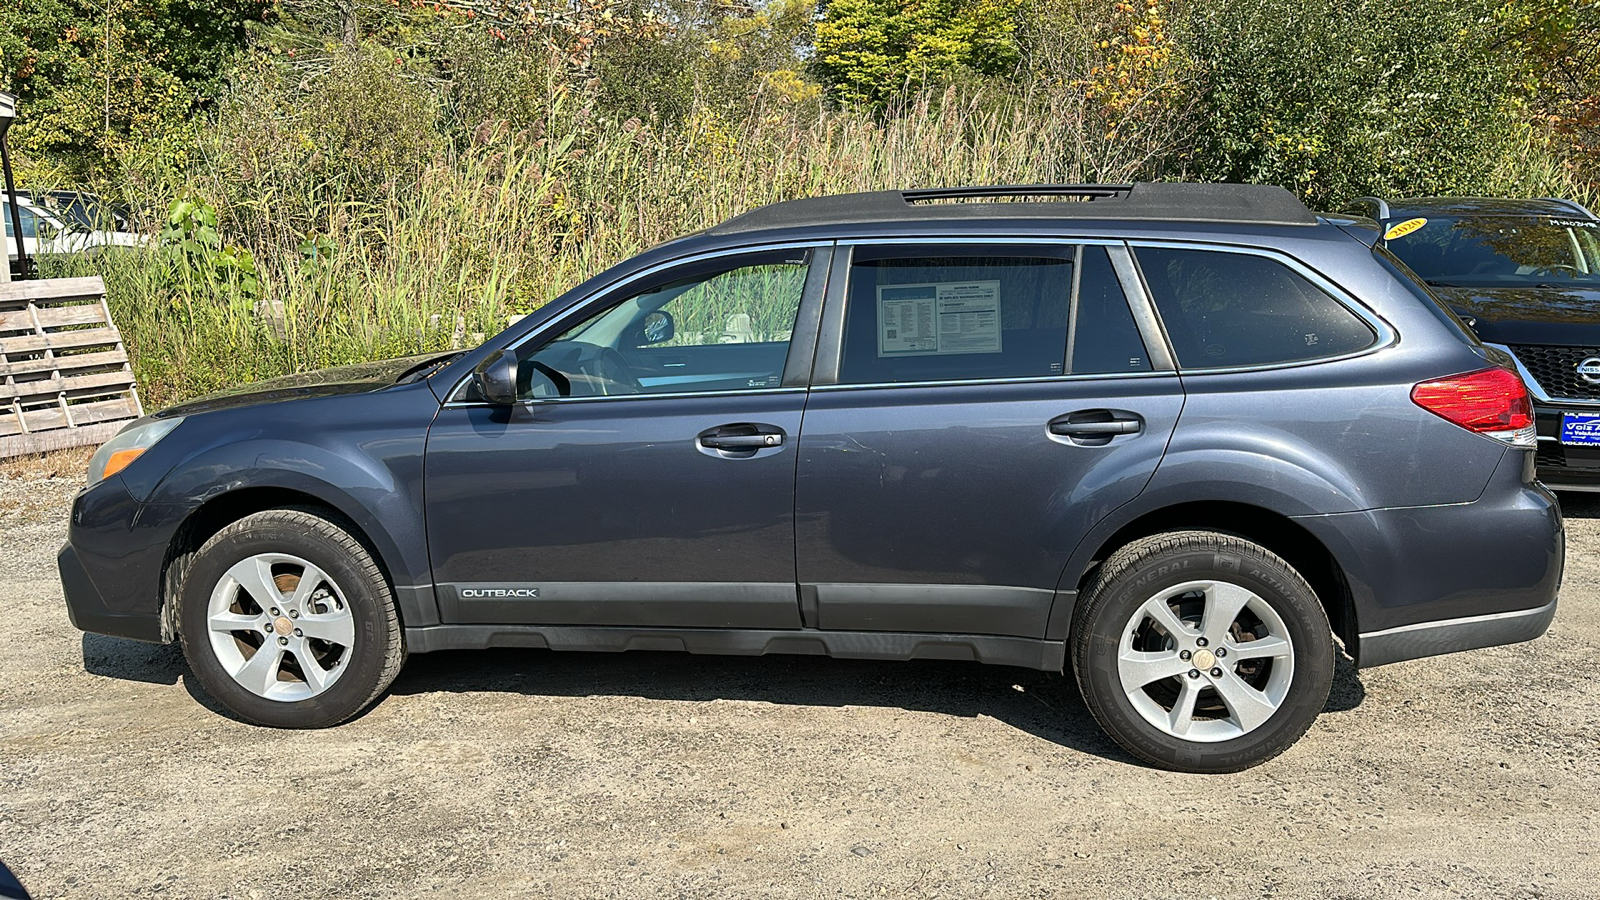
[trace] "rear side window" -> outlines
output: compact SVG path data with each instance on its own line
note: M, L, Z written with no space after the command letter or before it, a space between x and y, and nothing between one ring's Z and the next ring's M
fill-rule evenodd
M1151 371L1152 367L1123 291L1104 247L1091 245L1083 247L1078 298L1074 306L1073 345L1068 368L1072 374L1107 374Z
M876 384L1050 377L1071 374L1147 373L1152 366L1104 246L952 246L859 247L853 252L839 383Z
M933 256L926 245L910 248L857 247L851 268L840 383L860 384L1057 376L1065 373L1068 315L1072 295L1075 248L1010 255L998 248L949 246Z
M20 206L16 211L21 221L22 233L23 238L36 238L38 234L37 220L34 213L28 207ZM5 237L15 237L11 205L7 203L0 206L0 213L3 213L5 233Z
M1281 262L1250 254L1217 251L1156 248L1136 248L1138 261L1182 368L1210 368L1302 362L1347 354L1372 346L1377 336L1373 329L1332 296Z

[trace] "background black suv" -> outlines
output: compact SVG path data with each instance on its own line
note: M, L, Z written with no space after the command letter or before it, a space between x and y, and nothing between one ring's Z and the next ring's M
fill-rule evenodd
M1413 198L1387 201L1370 197L1355 200L1349 211L1377 220L1384 246L1417 273L1491 346L1510 353L1535 402L1538 437L1537 469L1540 479L1556 489L1600 491L1600 219L1579 203L1556 199Z

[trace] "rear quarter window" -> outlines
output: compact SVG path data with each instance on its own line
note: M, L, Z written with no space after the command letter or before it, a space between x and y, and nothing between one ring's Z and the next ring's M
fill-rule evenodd
M1136 247L1137 259L1181 366L1188 369L1268 365L1303 362L1346 355L1370 347L1378 339L1375 331L1340 301L1285 264L1263 256L1223 251Z

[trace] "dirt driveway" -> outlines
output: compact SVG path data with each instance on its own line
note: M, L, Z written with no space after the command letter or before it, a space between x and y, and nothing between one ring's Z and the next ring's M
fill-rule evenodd
M235 723L196 692L178 650L80 634L68 625L53 564L76 481L0 479L0 721L0 853L39 897L693 897L710 896L1173 897L1596 897L1600 885L1600 500L1569 498L1569 569L1560 612L1550 635L1532 644L1339 674L1326 712L1296 748L1266 766L1231 777L1178 776L1138 766L1098 732L1070 683L1057 675L953 663L896 664L799 658L718 659L666 654L569 655L517 650L416 656L374 711L331 732L276 732Z

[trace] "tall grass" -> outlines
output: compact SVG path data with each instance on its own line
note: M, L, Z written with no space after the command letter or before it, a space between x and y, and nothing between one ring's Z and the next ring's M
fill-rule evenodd
M197 284L176 276L163 250L154 247L87 259L48 261L53 274L103 273L115 319L126 338L144 395L152 405L170 403L233 384L318 367L449 347L499 330L509 317L536 309L583 279L656 243L706 227L758 206L795 197L847 191L996 182L1113 181L1171 173L1151 170L1152 153L1132 154L1139 162L1102 162L1131 156L1094 146L1081 124L1028 100L1000 105L927 93L886 118L846 112L800 114L776 106L731 122L708 108L696 111L681 129L661 130L632 121L603 121L569 108L557 92L546 121L529 130L484 126L465 147L441 150L413 169L359 189L340 179L296 178L293 167L251 156L281 152L272 146L210 147L190 169L170 179L134 179L129 188L148 209L162 209L179 194L200 198L216 208L225 240L253 254L260 294L252 297L214 279ZM1560 171L1536 174L1542 193L1559 190Z

